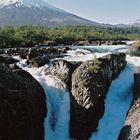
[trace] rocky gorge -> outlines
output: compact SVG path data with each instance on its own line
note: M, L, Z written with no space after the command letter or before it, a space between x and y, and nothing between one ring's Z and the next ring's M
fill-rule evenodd
M113 79L118 75L120 71L124 69L125 65L126 65L125 54L122 53L118 54L107 55L101 58L93 60L88 61L80 65L74 72L72 76L72 83L71 106L71 110L70 115L71 113L70 128L71 136L80 140L88 139L91 135L93 131L95 131L98 125L98 123L100 119L103 115L105 106L104 105L104 101L109 87L112 80Z
M89 140L94 131L97 131L100 120L104 115L106 110L105 101L112 81L118 77L120 73L127 67L127 60L130 64L130 61L124 52L117 52L108 54L106 53L101 56L101 52L97 57L92 54L97 52L94 52L90 48L86 50L73 50L70 48L57 48L49 47L47 48L17 49L11 49L1 52L0 59L0 109L0 127L1 125L0 139L5 140L42 140L44 139L51 140L55 139L62 140L74 139L79 140ZM138 87L139 80L135 80L134 86ZM92 56L83 62L81 58L87 57ZM134 102L134 106L138 107L139 101ZM67 58L70 57L74 58L74 62ZM137 95L133 97L138 101L138 93ZM119 140L125 140L123 138ZM78 53L83 52L85 53Z
M128 112L124 125L123 129L122 130L118 139L119 140L136 140L140 139L140 119L139 121L140 113L140 89L139 85L140 81L140 74L138 70L134 75L134 87L133 91L134 89L133 96L134 97L130 110Z

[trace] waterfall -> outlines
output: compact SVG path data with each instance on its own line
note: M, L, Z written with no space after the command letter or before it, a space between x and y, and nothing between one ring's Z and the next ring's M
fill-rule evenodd
M91 137L90 140L104 140L102 139L111 140L116 140L119 134L124 122L126 114L130 106L132 99L133 74L136 67L140 65L140 58L138 57L132 57L128 55L127 57L127 61L128 63L126 67L120 74L118 78L113 81L109 89L105 102L105 112L101 120L100 120L97 132L94 132ZM70 140L69 136L69 132L70 110L70 100L69 93L66 88L66 86L62 81L55 77L50 75L46 76L44 72L44 68L45 70L48 66L47 65L39 68L32 68L28 66L25 62L26 60L19 59L21 60L18 64L18 65L31 74L42 86L44 90L46 95L47 107L48 113L47 111L47 116L44 123L45 131L45 140ZM87 61L85 60L93 59L93 54L86 51L87 54L82 56L75 56L74 52L70 51L69 53L73 53L63 59L75 61ZM96 55L97 53L97 57L99 57L107 54L107 53L111 53L114 48L115 53L117 49L118 52L118 47L111 47L110 50L112 50L111 52L103 53L105 52L99 53L95 52ZM104 47L103 48L104 49L110 49L106 47ZM103 50L100 46L99 50ZM127 47L122 48L127 50Z
M66 88L65 84L58 79L52 76L46 76L45 79L45 85L43 85L43 87L45 91L47 99L47 104L48 112L47 116L45 120L44 127L45 125L45 140L63 140L61 139L68 140L69 138L69 123L70 117L69 113L70 109L70 103L69 94Z
M122 71L118 78L113 81L109 89L106 100L105 101L105 111L104 115L100 121L97 130L97 132L93 133L93 135L90 140L103 140L104 137L107 140L117 140L119 133L123 125L125 118L127 112L130 106L132 99L132 95L133 77L133 68L130 67L132 66L128 64L123 72Z
M99 123L99 125L97 129L97 132L94 132L91 137L90 140L103 140L104 138L107 140L117 140L119 134L125 120L126 115L132 101L133 83L133 75L134 71L137 66L140 66L140 58L127 56L127 61L128 63L126 67L120 74L118 78L113 81L109 89L105 102L105 112L102 118Z
M69 92L68 92L65 84L60 80L54 76L50 75L45 75L44 70L45 69L48 67L47 65L39 68L33 68L27 67L26 63L25 65L25 60L22 60L17 64L25 70L29 72L41 85L43 88L46 95L46 98L47 116L44 123L45 133L45 140L69 140L69 132L70 110L70 101Z

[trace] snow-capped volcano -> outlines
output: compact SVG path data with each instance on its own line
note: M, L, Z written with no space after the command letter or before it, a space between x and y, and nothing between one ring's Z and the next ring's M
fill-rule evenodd
M137 19L137 20L129 24L131 25L129 26L140 27L140 19Z
M39 8L44 7L55 9L57 8L55 8L46 2L42 0L0 0L0 7L17 6L16 7L24 6L22 7L26 6L24 7L41 7Z
M66 12L62 10L54 7L49 4L43 0L0 0L0 8L7 7L7 8L12 6L21 7L27 7L31 8L35 7L42 8L46 8L56 10L63 12Z
M44 25L53 26L72 25L83 25L94 24L98 24L98 23L90 21L72 14L66 12L60 9L54 7L49 4L43 0L0 0L0 24L1 26L8 25L16 26L27 25Z

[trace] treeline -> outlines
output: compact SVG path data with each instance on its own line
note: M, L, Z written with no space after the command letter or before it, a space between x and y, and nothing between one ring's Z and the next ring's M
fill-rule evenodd
M15 28L13 27L8 26L6 27L0 27L0 47L30 47L44 43L48 41L56 41L58 45L59 44L69 44L73 43L77 41L88 41L90 42L99 40L127 40L140 39L140 28L136 27L122 28L107 27L91 26L70 26L55 28L29 26L23 26Z

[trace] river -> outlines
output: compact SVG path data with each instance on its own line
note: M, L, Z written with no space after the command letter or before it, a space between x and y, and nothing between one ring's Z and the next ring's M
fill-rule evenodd
M93 133L90 140L117 140L117 138L123 125L126 115L132 101L133 74L137 66L140 66L140 57L132 57L127 54L127 62L126 68L122 71L117 79L113 80L108 92L105 102L105 112L102 118L99 123L99 125L96 132ZM44 123L45 131L45 140L70 140L69 135L70 108L70 101L69 92L67 91L65 83L54 77L50 75L46 76L44 70L44 69L48 67L47 65L39 68L34 68L28 67L25 63L26 60L22 60L17 64L22 68L30 73L42 86L45 92L47 99L47 103L48 113ZM119 52L124 52L128 49L128 45L118 45L114 46L100 46L92 47L86 46L80 47L76 47L72 50L68 52L67 56L62 59L70 61L85 61L93 59L95 55L99 57L103 56L107 54Z

